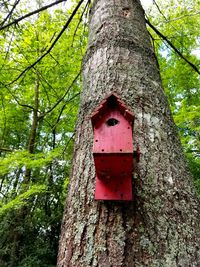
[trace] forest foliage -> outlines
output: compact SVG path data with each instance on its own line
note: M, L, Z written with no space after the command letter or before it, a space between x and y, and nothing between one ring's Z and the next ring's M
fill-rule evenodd
M200 174L200 79L199 75L187 62L180 58L169 45L169 44L157 35L150 29L150 33L152 37L153 43L159 63L163 85L169 101L171 109L181 140L187 158L198 190L200 192L199 182ZM200 15L200 5L198 1L184 1L178 0L176 1L157 1L151 8L148 15L153 24L168 40L172 42L175 47L192 63L199 68L200 64L200 41L199 37Z
M72 18L73 12L80 1L75 1L69 9L63 1L50 8L42 11L8 27L2 27L22 16L47 5L46 1L37 0L31 5L22 0L2 2L0 16L0 72L1 76L0 85L0 236L0 266L5 267L55 266L60 226L62 219L64 201L67 194L73 148L75 123L79 105L79 97L81 89L81 64L86 49L88 32L87 23L90 5L88 1L83 1L82 5ZM181 59L166 41L149 28L151 38L159 63L164 88L168 98L173 116L198 190L200 193L200 104L199 75L185 60ZM146 18L190 61L198 68L200 59L198 30L200 25L198 1L178 0L162 1L158 0L146 12Z

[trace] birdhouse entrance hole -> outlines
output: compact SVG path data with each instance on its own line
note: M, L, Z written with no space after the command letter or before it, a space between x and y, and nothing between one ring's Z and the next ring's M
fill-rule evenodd
M120 122L118 120L114 118L111 118L107 120L106 124L109 126L114 126L118 124Z

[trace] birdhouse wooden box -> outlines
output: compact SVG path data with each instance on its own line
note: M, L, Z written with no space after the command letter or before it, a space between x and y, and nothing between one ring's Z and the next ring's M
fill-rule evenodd
M133 139L132 128L134 117L133 113L130 112L125 104L116 94L112 94L103 100L91 117L94 135L93 154L96 172L95 191L95 200L132 200L132 183L133 161Z

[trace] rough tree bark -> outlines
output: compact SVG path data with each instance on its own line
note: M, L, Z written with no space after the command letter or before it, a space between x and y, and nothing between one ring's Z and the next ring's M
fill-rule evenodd
M57 267L86 267L91 266L108 267L125 266L172 267L179 266L183 267L200 266L200 257L199 246L200 242L199 213L199 203L192 184L191 179L165 95L162 88L158 65L146 29L143 8L138 0L98 0L93 3L91 14L89 42L83 65L84 88L82 93L81 104L77 125L75 148L70 187L64 215L60 241ZM142 153L140 161L133 176L134 192L135 199L131 202L99 201L94 201L94 190L95 172L92 154L93 135L90 114L104 98L113 91L120 95L123 101L130 106L136 117L134 125L134 146L139 146Z

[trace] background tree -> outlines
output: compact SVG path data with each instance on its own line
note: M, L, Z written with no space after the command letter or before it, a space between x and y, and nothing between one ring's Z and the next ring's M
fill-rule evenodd
M82 10L73 17L73 22L52 51L41 61L36 66L28 68L47 51L63 27L63 21L69 20L72 12L59 9L53 12L43 11L40 15L36 14L31 20L25 21L15 29L7 29L3 32L1 48L3 52L1 56L1 95L0 144L1 160L0 165L1 185L1 204L0 213L1 219L0 266L56 266L57 245L63 209L63 202L68 182L73 136L74 121L79 99L80 81L79 75L82 55L84 51L86 32L83 25L76 29L82 15ZM19 78L23 70L27 70L25 74ZM24 4L19 7L24 9ZM25 13L21 9L20 14ZM81 32L81 39L75 35L80 36ZM34 21L34 29L32 25Z
M199 117L199 74L195 71L193 71L187 62L180 59L180 56L170 48L169 44L158 35L156 35L151 29L151 34L156 52L159 62L163 85L169 101L173 116L179 132L184 150L189 161L193 175L197 184L200 176L200 161L199 153L200 149L199 144L199 128L200 124ZM198 30L200 21L199 17L199 4L196 0L192 3L189 1L177 1L173 2L154 1L154 5L151 6L148 16L156 28L161 31L163 35L167 37L183 55L197 66L199 66L200 53L199 49Z

